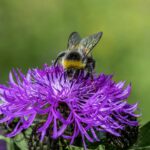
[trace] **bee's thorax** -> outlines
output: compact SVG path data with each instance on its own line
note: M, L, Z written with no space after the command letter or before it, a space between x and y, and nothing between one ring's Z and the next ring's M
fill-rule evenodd
M65 57L66 60L73 60L80 61L82 58L81 54L77 51L70 51Z

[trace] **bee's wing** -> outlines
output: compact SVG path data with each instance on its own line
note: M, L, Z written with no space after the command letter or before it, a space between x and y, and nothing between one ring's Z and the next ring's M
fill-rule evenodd
M68 39L68 43L67 47L70 51L71 50L77 47L81 40L80 35L76 32L72 32L69 37Z
M94 34L82 39L80 42L79 47L79 49L81 49L85 55L88 55L91 51L96 45L99 41L101 38L103 33L101 32L97 32L99 33Z

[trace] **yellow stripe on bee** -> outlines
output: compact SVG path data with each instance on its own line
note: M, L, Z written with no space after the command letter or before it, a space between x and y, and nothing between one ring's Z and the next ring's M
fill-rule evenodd
M65 69L74 68L78 69L82 69L86 66L85 65L82 61L68 60L63 60L62 64Z

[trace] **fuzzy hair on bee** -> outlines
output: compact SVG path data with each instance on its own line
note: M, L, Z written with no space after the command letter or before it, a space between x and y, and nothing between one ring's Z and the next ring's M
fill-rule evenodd
M67 72L68 75L71 76L76 73L80 70L86 70L87 72L87 74L91 75L95 67L95 61L93 58L91 53L93 49L100 40L102 36L102 32L99 32L89 36L82 39L81 39L80 35L76 32L72 32L69 37L68 39L67 50L60 52L54 62L54 66L55 65L59 62Z

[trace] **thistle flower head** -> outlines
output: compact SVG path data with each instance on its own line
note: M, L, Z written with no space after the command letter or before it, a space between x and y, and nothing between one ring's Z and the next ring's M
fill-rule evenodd
M112 75L99 74L101 75L93 74L93 80L84 77L84 72L80 72L77 78L69 79L61 66L50 66L45 65L42 69L33 69L28 71L25 76L19 69L17 72L15 71L9 75L9 81L8 85L0 85L0 99L2 102L0 105L0 113L3 117L0 121L2 123L10 124L14 119L18 119L17 123L12 132L7 135L8 137L12 137L18 134L23 130L28 128L35 123L41 123L37 131L41 136L41 141L48 131L50 138L56 139L60 137L69 140L72 145L78 136L81 136L85 148L86 146L85 139L91 142L98 141L100 140L100 136L99 138L96 133L103 132L109 133L115 136L121 136L119 131L124 130L126 125L133 126L138 126L137 120L131 120L132 116L137 117L138 115L134 114L137 108L137 104L128 104L127 99L130 94L131 88L131 84L124 88L124 82L115 83L112 79Z

